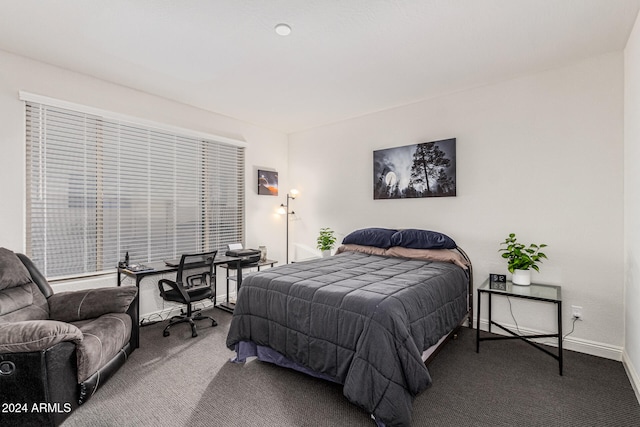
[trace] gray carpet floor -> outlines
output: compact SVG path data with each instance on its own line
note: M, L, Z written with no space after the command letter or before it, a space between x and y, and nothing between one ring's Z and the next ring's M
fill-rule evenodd
M198 338L192 338L187 324L172 328L170 337L162 337L162 323L141 328L141 347L132 354L129 360L93 397L66 420L62 427L133 426L137 427L216 426L260 427L349 426L376 427L369 415L343 398L340 385L309 377L297 372L254 360L242 365L227 362L234 355L224 345L231 315L216 309L206 311L218 320L219 326L213 328L205 321L201 322ZM475 353L475 331L464 328L456 340L449 342L429 366L434 384L414 400L412 426L640 426L640 406L621 363L565 350L564 375L559 377L556 360L519 341L482 342L480 353Z

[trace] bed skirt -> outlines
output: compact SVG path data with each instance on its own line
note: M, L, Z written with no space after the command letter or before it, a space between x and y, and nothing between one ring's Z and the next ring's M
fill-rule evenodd
M312 370L307 367L289 359L280 353L267 346L259 345L251 341L240 341L235 346L236 356L229 360L233 363L244 364L247 358L255 357L260 361L274 364L281 367L289 368L310 376L336 383L341 384L338 380L328 375ZM440 346L447 337L445 334L437 344L426 350L422 355L422 359L426 361L433 351ZM384 423L378 420L371 413L371 417L375 422L378 427L385 427Z

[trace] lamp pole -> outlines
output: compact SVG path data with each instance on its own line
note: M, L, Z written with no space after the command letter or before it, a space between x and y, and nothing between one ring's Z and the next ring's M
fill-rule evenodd
M296 197L293 197L289 194L287 194L286 207L286 264L290 263L289 262L289 215L294 214L296 213L294 212L289 210L289 201L290 199L294 199Z
M281 209L286 209L285 214L286 212L286 254L285 256L287 265L289 262L289 215L296 213L294 211L290 211L290 207L289 203L290 199L295 199L298 194L297 190L294 189L287 193L286 206L281 204Z

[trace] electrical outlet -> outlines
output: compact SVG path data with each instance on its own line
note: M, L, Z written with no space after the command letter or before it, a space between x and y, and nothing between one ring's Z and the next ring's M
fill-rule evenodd
M583 315L582 312L582 307L580 306L571 305L572 313L572 317L573 317L577 319L582 320Z

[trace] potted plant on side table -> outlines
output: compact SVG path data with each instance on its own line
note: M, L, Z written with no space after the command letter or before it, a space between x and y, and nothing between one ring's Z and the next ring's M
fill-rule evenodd
M335 244L336 240L334 235L334 231L329 228L325 228L320 229L319 235L317 239L317 249L321 250L322 254L322 257L326 257L331 255L331 250Z
M539 268L538 263L542 263L542 259L548 259L546 255L539 251L548 245L544 244L530 244L528 247L521 243L518 244L515 233L511 233L501 244L507 247L499 250L502 254L502 258L507 259L508 265L508 271L513 274L512 279L512 283L516 285L530 285L531 281L531 269L539 272Z

